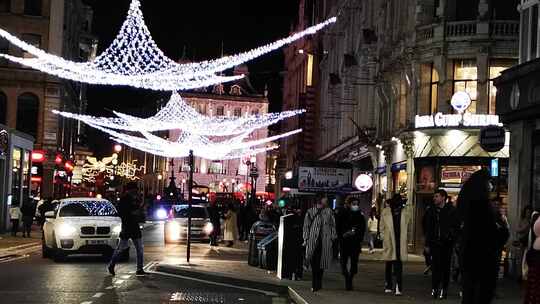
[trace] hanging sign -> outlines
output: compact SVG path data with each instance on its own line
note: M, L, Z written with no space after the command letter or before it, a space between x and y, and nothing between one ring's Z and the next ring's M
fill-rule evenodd
M481 130L479 139L480 145L485 151L490 152L495 152L499 151L504 147L506 138L505 133L505 129L501 127L495 126L489 126L491 127L486 127Z
M495 126L502 126L499 120L499 115L475 114L469 113L464 111L471 105L471 100L469 96L466 92L458 92L453 95L451 102L452 107L459 113L457 114L448 114L438 113L431 115L426 115L422 116L418 115L415 116L415 128L431 128L435 127L439 128L450 127L472 127Z
M356 188L360 191L365 192L371 189L373 185L373 181L371 177L369 175L365 174L361 174L356 178L355 183Z

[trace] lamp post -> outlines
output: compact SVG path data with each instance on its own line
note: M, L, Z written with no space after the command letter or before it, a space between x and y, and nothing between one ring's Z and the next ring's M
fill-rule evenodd
M251 185L252 183L251 190L251 200L252 204L255 204L256 198L256 184L258 176L259 176L257 168L256 156L252 156L249 162L251 166L250 169Z
M189 150L189 165L190 169L189 173L188 190L188 225L187 246L187 262L189 265L190 257L191 234L191 221L192 201L192 197L193 179L194 163L194 159L193 150Z

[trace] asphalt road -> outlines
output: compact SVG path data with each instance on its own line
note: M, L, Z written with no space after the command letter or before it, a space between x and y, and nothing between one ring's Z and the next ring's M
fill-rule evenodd
M34 252L27 256L0 262L0 303L23 303L96 304L105 303L109 304L120 303L255 303L259 304L272 303L288 303L285 299L268 296L259 292L215 284L211 282L166 276L155 273L142 277L135 277L135 253L132 249L129 262L117 265L115 278L106 273L106 261L99 257L89 256L71 256L65 262L56 263L49 259L41 259L41 252ZM185 246L163 244L163 226L159 224L148 228L144 231L145 261L146 269L151 269L152 264L157 261L168 260L185 261ZM205 244L195 244L192 253L193 259L210 258L215 251ZM230 259L241 258L231 250Z

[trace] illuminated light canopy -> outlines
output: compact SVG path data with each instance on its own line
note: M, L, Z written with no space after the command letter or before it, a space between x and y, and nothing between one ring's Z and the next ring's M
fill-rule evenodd
M111 157L105 157L101 160L98 161L96 157L87 157L87 162L83 165L81 170L84 181L91 182L95 182L98 175L102 173L109 175L111 177L115 175L126 178L132 180L136 180L140 178L136 174L144 169L144 166L137 166L136 160L128 163L124 162L118 165L117 160L118 156L115 152Z
M223 116L213 117L202 115L185 102L178 93L174 92L168 103L154 116L147 118L141 118L117 112L114 112L117 117L105 118L107 117L97 117L66 112L52 111L55 113L67 118L72 118L90 124L112 129L128 131L145 131L150 132L176 129L189 131L191 134L207 136L222 136L237 135L272 125L284 119L298 115L305 112L305 110L298 110L239 117L227 117Z
M221 76L215 74L256 58L302 38L307 35L311 35L336 21L335 17L329 19L324 22L308 28L291 36L237 55L227 56L217 59L193 63L180 64L169 58L158 48L145 23L141 9L139 0L132 0L128 14L116 38L106 50L92 61L86 62L73 62L48 53L21 40L4 30L0 29L0 36L36 58L23 58L4 54L0 56L16 63L62 78L85 83L107 85L122 85L155 90L166 90L170 91L185 90L210 86L216 84L240 79L244 75L234 76Z

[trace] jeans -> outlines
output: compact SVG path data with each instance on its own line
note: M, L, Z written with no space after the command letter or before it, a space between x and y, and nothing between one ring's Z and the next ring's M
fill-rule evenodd
M19 228L19 219L11 219L12 227L11 234L15 237L18 232Z
M393 285L392 270L396 278L396 287L401 291L403 290L402 281L402 272L403 270L402 261L398 260L393 260L395 261L386 261L385 270L385 288L388 289L392 290Z
M377 232L369 232L368 237L369 237L368 239L369 249L370 251L374 250L374 243L377 236Z
M322 287L322 279L324 271L320 266L321 262L322 250L322 243L320 240L317 242L317 246L313 254L311 262L312 272L312 288L315 290L320 290Z
M132 242L136 250L137 256L137 270L143 270L143 245L142 238L137 238L139 239L132 239ZM129 248L129 239L121 239L116 250L115 251L111 259L110 264L110 265L114 267L118 261L122 252L128 248Z

